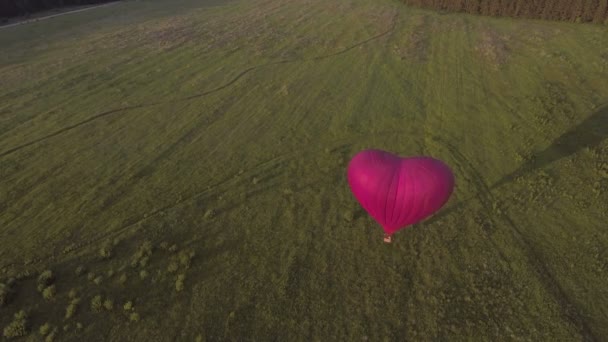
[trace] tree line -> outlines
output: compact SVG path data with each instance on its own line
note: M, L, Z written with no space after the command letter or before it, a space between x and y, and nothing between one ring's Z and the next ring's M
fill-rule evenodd
M37 12L61 7L70 6L88 5L108 2L117 1L115 0L0 0L0 18L7 18L21 16L25 16Z
M586 22L605 23L608 17L608 0L402 0L405 4L420 7L441 10L493 16L503 16L523 18L553 20L577 22Z

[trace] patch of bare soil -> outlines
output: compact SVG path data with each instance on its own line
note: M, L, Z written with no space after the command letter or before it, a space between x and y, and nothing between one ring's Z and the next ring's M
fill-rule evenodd
M429 32L427 24L428 18L423 16L406 37L404 43L400 44L395 44L393 47L394 52L403 60L405 59L417 62L425 62L428 56L429 38Z
M496 69L497 69L506 64L509 56L509 51L508 42L510 38L504 35L500 35L495 31L488 28L483 28L480 34L480 37L475 47L476 52L481 59Z

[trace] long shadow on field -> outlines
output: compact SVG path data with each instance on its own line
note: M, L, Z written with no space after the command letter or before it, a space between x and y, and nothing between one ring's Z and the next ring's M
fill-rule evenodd
M524 164L514 171L506 175L489 188L492 190L509 183L513 181L517 178L544 167L560 159L571 155L584 148L588 148L595 147L608 138L608 104L600 106L598 110L572 129L555 139L549 147L533 155L530 161ZM469 203L477 198L477 196L460 201L446 208L427 220L426 223L430 224L461 209Z
M511 173L505 176L491 187L491 189L498 187L511 182L517 178L535 170L543 167L560 159L571 155L584 148L588 148L595 147L608 138L608 104L602 106L594 113L574 128L558 137L551 145L544 150L535 154L530 161L524 164Z

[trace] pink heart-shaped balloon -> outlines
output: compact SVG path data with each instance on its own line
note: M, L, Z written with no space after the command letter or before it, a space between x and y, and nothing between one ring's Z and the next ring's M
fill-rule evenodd
M354 156L348 165L347 178L352 192L362 206L384 229L386 233L391 234L402 228L416 223L438 211L448 200L454 188L454 175L448 166L442 162L433 158L424 156L407 158L403 158L381 150L365 150Z

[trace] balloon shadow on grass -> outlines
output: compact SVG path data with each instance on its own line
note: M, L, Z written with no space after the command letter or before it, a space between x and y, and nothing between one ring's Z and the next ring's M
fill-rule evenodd
M533 155L530 161L524 164L511 173L505 176L492 186L491 189L507 184L528 173L544 167L549 164L571 155L579 151L584 148L591 148L596 146L608 138L608 104L600 107L598 110L572 129L563 134L559 137L547 148Z
M531 159L512 172L503 177L489 188L491 190L510 183L516 179L561 159L569 156L585 148L592 148L597 146L608 138L608 104L604 104L596 111L578 125L563 134L553 141L551 145L545 149L534 154ZM479 196L475 196L456 203L446 208L427 220L426 219L425 224L431 224L455 212L469 204L472 201L479 198Z

